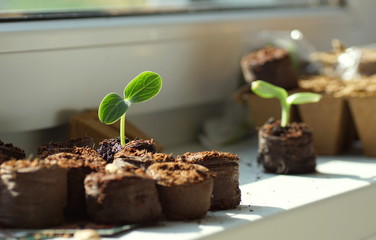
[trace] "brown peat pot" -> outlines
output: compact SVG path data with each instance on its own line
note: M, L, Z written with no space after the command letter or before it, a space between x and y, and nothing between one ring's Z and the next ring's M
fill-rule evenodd
M242 57L240 64L246 82L251 83L256 80L261 79L274 85L287 89L295 89L298 85L298 78L296 73L294 70L292 62L288 52L284 49L275 47L265 47L256 51L253 51Z
M39 159L31 160L12 160L2 163L0 169L0 225L9 227L24 228L42 228L55 226L64 222L64 209L67 199L67 170L56 165L50 165Z
M215 151L212 151L192 152L188 152L182 155L177 156L177 161L180 161L193 164L198 164L203 166L209 169L215 176L214 180L212 201L210 210L220 210L231 209L235 208L240 204L241 198L241 192L239 186L239 159L237 155L232 153Z
M316 157L313 142L313 135L311 130L305 123L290 123L285 127L281 127L279 121L269 121L260 128L259 133L258 161L263 167L266 172L281 174L295 174L312 173L316 171Z
M205 216L210 207L213 185L213 180L211 172L206 168L200 165L174 162L168 162L164 163L156 163L152 165L147 169L147 173L155 179L158 180L157 187L164 214L168 220L187 220L198 219Z
M114 173L108 173L100 172L88 174L85 180L85 187L87 203L88 215L95 223L106 224L142 223L154 222L163 218L161 206L159 202L155 181L144 173L141 169L133 169L129 168L122 171L118 171Z

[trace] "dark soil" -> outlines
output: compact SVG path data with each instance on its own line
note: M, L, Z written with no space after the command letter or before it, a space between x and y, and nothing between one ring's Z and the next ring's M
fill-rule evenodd
M11 145L13 144L7 143L7 144L1 141L0 142L0 164L5 161L7 161L11 159L23 159L26 157L25 152L25 151L18 147Z
M113 160L116 153L123 149L123 147L121 143L120 138L113 138L111 139L106 139L99 143L99 148L98 146L97 151L107 162L107 163L111 163Z

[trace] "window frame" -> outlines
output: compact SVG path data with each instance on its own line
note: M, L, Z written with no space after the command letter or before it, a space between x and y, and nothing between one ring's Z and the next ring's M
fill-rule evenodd
M50 9L41 7L29 10L6 9L6 7L2 10L0 5L0 22L31 21L59 20L68 19L123 17L159 15L168 15L185 14L227 11L234 11L245 10L250 11L271 10L276 10L292 8L300 8L331 7L338 8L346 6L345 0L320 0L316 1L302 0L293 0L289 1L283 0L275 0L271 2L260 1L260 3L255 3L251 2L247 4L247 1L241 0L236 2L224 0L181 0L181 3L176 3L176 0L172 4L162 0L163 5L158 5L158 1L151 2L149 6L134 6L127 8L127 6L115 2L114 5L102 6L91 6L74 8L67 5L66 9L62 8Z

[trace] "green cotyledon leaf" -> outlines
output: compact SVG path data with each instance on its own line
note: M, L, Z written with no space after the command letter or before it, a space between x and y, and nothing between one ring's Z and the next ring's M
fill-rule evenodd
M122 97L115 93L110 93L104 97L100 104L98 111L98 116L100 121L106 124L111 124L115 122L121 118L126 112L128 109L130 105L130 103L124 100Z
M252 82L251 89L255 94L263 98L277 98L277 99L285 101L286 97L287 99L288 94L286 90L282 88L269 83L261 80L257 80L257 81Z
M152 72L148 71L144 71L146 72L143 72L137 76L128 84L124 90L124 98L130 102L131 103L137 103L146 101L152 98L159 93L160 90L162 86L162 79L159 74Z
M299 92L301 93L296 93L289 96L288 95L287 102L290 104L302 104L318 102L321 98L321 95L319 94L308 92Z

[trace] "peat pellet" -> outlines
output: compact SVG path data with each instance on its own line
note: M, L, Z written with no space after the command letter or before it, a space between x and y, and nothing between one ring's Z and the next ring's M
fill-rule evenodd
M258 157L258 161L263 167L266 172L281 174L295 174L314 173L316 170L316 155L314 150L313 135L312 130L304 123L291 123L285 127L281 127L279 121L272 121L266 123L260 128L258 136L259 138Z
M215 151L203 151L201 152L188 152L182 155L177 156L177 161L202 165L210 170L215 176L214 181L212 201L210 210L222 210L236 208L234 207L238 206L241 200L241 192L239 186L239 159L237 155L232 153Z
M202 218L207 212L210 207L213 184L212 175L208 169L200 165L174 162L168 162L164 163L156 163L150 166L147 170L147 174L157 180L157 187L164 214L168 220L189 220Z
M88 213L92 221L102 224L146 223L154 222L159 220L163 217L160 203L158 198L158 194L154 180L148 176L140 169L133 169L129 168L125 171L117 171L113 173L98 172L89 174L85 179L85 187L87 203Z
M56 165L45 164L40 160L11 160L4 163L0 166L0 226L20 228L41 228L54 226L63 223L64 219L64 208L66 204L67 194L67 170Z

